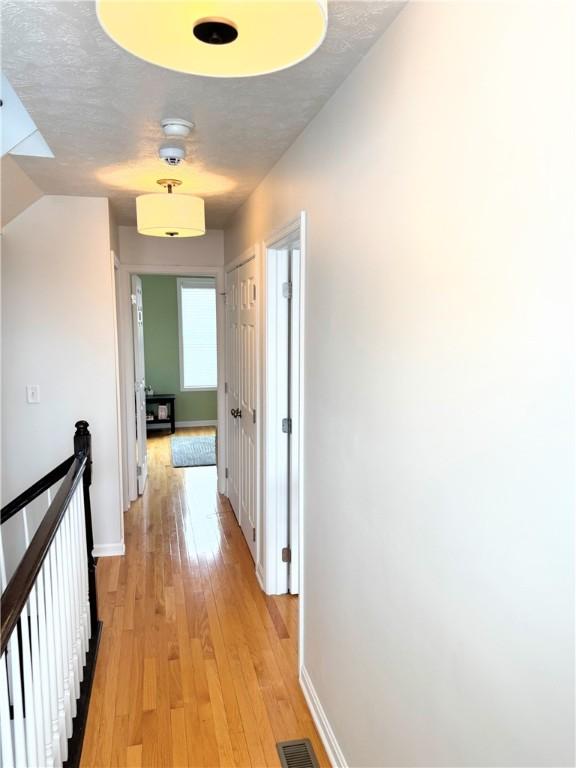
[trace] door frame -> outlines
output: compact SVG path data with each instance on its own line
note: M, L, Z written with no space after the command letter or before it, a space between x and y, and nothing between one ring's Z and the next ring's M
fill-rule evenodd
M230 335L228 291L229 291L228 278L235 270L225 269L224 281L225 291L224 301L225 305L225 411L226 438L225 475L225 494L229 501L237 522L240 524L240 501L239 478L234 478L236 485L235 491L231 498L230 489L234 489L230 469L236 466L238 456L231 457L230 452L233 446L238 452L239 448L238 440L234 441L236 436L232 433L231 426L236 423L230 421L231 407L239 405L240 392L235 393L239 396L234 398L234 392L231 388L232 375L229 368L230 356ZM235 310L237 314L238 292L236 290L236 305ZM238 381L235 376L234 381Z
M282 410L286 381L280 379L276 362L279 351L286 342L286 330L277 320L280 303L284 301L276 253L295 239L300 243L300 255L293 264L292 285L292 333L291 366L292 436L290 443L291 475L292 584L296 583L299 600L300 620L300 649L302 645L303 617L303 526L304 515L303 494L304 470L303 452L304 418L304 353L306 246L306 212L302 211L297 218L270 234L263 242L263 282L265 286L263 314L263 395L264 435L262 455L263 466L262 491L265 538L264 551L264 586L267 594L284 594L288 587L288 569L281 556L282 548L286 545L287 517L285 480L286 476L286 438L281 429Z
M136 438L134 396L134 353L132 336L131 275L165 275L177 277L214 277L216 281L217 303L217 355L218 371L217 404L218 439L217 460L218 492L225 493L224 471L226 451L224 377L225 371L224 346L225 342L225 324L223 295L224 289L224 267L137 265L120 263L118 270L119 300L118 332L120 351L120 365L123 372L123 390L120 397L122 431L122 455L127 458L125 463L127 476L123 478L130 502L138 498L137 490L135 442Z
M131 288L132 320L132 338L134 355L133 359L135 370L134 379L135 407L135 417L134 421L136 438L135 443L137 447L136 459L137 471L137 490L139 495L143 494L147 479L148 469L146 420L145 368L143 325L143 312L142 285L140 276L132 273L130 281ZM136 369L143 375L137 379ZM140 293L140 309L138 305L138 293ZM136 389L136 381L142 382ZM136 301L132 300L133 295L136 294Z

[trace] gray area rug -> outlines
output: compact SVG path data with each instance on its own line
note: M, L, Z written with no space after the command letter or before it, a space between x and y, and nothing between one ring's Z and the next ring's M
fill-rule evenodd
M216 439L214 435L209 436L183 436L171 438L172 462L172 467L183 467L212 466L216 465Z

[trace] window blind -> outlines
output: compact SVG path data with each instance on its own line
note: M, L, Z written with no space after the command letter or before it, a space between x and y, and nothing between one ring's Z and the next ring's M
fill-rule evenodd
M217 387L217 344L216 321L216 291L214 278L195 278L193 279L180 279L179 284L180 329L181 379L182 389L209 389Z

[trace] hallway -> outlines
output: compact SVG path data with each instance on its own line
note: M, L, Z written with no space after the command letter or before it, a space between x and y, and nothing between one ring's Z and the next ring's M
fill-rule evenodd
M265 597L258 585L249 551L228 503L216 495L216 467L173 469L170 463L170 437L155 436L148 440L149 474L146 492L125 515L126 556L100 559L97 569L100 616L104 624L81 764L87 766L279 766L275 742L308 736L322 767L329 764L299 686L297 670L298 610L297 597ZM178 433L206 433L211 430L187 429Z

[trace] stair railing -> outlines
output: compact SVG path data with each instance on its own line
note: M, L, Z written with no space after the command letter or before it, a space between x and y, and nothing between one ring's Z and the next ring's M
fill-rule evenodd
M0 557L0 575L3 587L0 644L0 731L2 768L76 766L79 762L101 626L98 620L90 500L91 468L91 439L87 421L78 421L74 438L74 454L1 510L1 525L17 515L21 515L26 539L26 548L8 583L4 558ZM35 533L30 537L27 508L46 492L49 504ZM52 491L59 484L52 499Z

